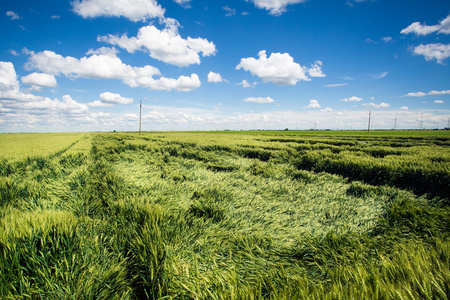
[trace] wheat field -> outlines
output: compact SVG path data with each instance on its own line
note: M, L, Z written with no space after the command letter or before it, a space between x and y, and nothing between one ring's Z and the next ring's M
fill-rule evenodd
M448 299L450 295L450 209L450 134L446 132L263 132L173 132L56 134L0 135L0 298L5 299Z

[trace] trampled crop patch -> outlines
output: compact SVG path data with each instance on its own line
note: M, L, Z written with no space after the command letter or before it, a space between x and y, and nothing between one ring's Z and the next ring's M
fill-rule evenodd
M370 135L358 133L318 135L278 132L159 133L118 133L67 135L62 146L42 145L38 156L34 151L26 155L26 142L20 142L21 157L3 156L0 165L0 297L5 298L99 298L142 299L149 298L192 299L314 299L359 298L372 299L401 297L446 299L449 295L450 219L448 182L450 177L449 137L445 135Z

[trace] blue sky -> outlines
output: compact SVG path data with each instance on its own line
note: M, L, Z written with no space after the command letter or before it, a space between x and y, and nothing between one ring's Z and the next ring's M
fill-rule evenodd
M18 0L0 2L0 132L25 132L138 130L139 102L143 103L142 130L305 129L367 129L368 114L371 110L373 129L447 127L450 116L450 1L326 0L85 0L66 1L58 0L25 1Z

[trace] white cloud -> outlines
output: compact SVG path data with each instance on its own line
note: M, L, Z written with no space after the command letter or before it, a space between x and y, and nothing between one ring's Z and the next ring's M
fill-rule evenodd
M85 54L88 55L94 55L92 54L98 55L115 56L120 52L114 47L100 47L102 48L95 49L91 49Z
M99 100L96 100L92 102L87 104L87 106L92 107L97 107L95 108L104 107L111 107L114 105L112 104L105 103Z
M70 4L72 4L74 12L84 18L93 18L101 16L112 17L125 17L135 22L140 21L146 21L147 19L158 18L163 18L165 11L155 0L80 0L75 0Z
M252 87L252 88L256 87L257 83L257 82L250 83L246 80L245 79L240 83L238 83L238 85L242 85L243 88L248 88Z
M372 103L365 103L361 105L368 107L372 107L376 109L382 108L386 108L390 107L390 104L382 102L383 103L378 104Z
M190 77L182 76L176 79L162 77L154 80L153 76L160 75L160 71L156 68L148 65L143 67L133 67L125 64L117 57L113 51L107 54L93 54L88 57L83 57L79 59L72 57L65 57L48 50L35 54L33 52L26 65L28 69L35 68L45 73L57 76L62 75L73 78L104 79L113 79L120 80L131 87L143 87L158 90L164 90L168 91L174 89L180 91L188 91L200 87L200 81L197 75L193 73ZM103 50L103 53L108 52Z
M439 30L439 26L437 25L429 26L425 25L421 25L420 22L414 22L406 28L400 31L403 34L415 33L417 35L426 35L435 32Z
M13 50L12 50L7 51L12 55L15 56L19 56L20 55L17 51Z
M133 98L127 98L123 97L119 94L117 94L109 92L105 92L101 94L100 95L100 101L104 103L111 104L129 104L133 103Z
M332 108L326 107L325 109L321 109L321 112L331 112L334 110Z
M323 64L322 62L318 60L313 64L311 64L311 68L307 70L309 71L308 72L311 77L326 77L326 75L322 72L322 68L321 70Z
M246 102L261 103L259 104L268 103L272 103L276 101L269 97L262 98L264 97L256 97L258 98L252 97L248 97L250 98L243 99L242 101Z
M200 64L200 60L199 53L202 52L202 57L213 55L217 52L214 43L202 38L190 38L184 39L179 35L178 30L179 25L177 21L173 19L165 19L166 28L162 30L157 29L154 25L150 25L140 28L136 37L128 37L125 33L121 36L115 35L99 36L98 41L106 42L113 45L117 45L131 53L135 51L148 51L151 57L170 64L182 67L194 64Z
M443 100L435 100L434 103L441 104L445 103L444 102Z
M63 95L62 100L56 99L50 99L46 97L37 96L28 92L24 92L20 91L20 87L13 64L9 62L0 62L0 112L2 115L1 123L7 124L8 131L28 131L34 128L41 131L47 130L47 125L52 126L53 130L71 130L82 127L89 121L89 105L77 102L69 95ZM45 84L45 77L42 83L40 75L36 78L29 77L37 83Z
M383 37L382 40L386 43L390 42L391 40L392 42L392 37L388 36L389 37Z
M286 9L287 5L294 4L303 3L307 1L308 0L251 0L255 5L257 7L263 9L269 10L269 13L273 15L281 15L284 11L285 13Z
M406 106L403 106L399 109L404 110L408 110L410 109Z
M318 101L314 99L310 100L310 101L309 105L303 107L306 108L320 108L320 105Z
M347 0L346 3L348 5L351 7L353 7L355 2L358 3L362 2L366 2L369 0ZM372 2L376 0L371 0Z
M328 84L324 86L327 87L331 87L329 88L338 87L346 86L349 84L345 83L342 83L338 84Z
M373 79L381 79L387 76L389 72L384 72L378 75L373 76Z
M12 11L7 11L6 14L6 16L10 17L12 21L13 20L17 20L22 18L16 13Z
M138 86L150 88L156 90L161 90L168 91L172 90L183 91L190 91L198 88L201 86L201 82L197 74L193 73L190 77L188 76L180 76L178 79L162 77L158 79L146 78L135 80L140 85Z
M427 96L427 93L421 92L412 92L411 93L407 93L407 94L403 96L405 97L420 97Z
M446 34L450 34L450 15L444 19L439 22L439 24L435 25L427 26L429 25L423 25L419 22L415 22L410 25L406 28L400 31L403 34L415 33L417 35L427 35L431 33L436 32Z
M173 0L180 5L185 8L190 8L190 1L192 0Z
M14 66L11 62L6 62L0 61L0 91L17 90L19 89L19 83L17 79L17 75L15 71Z
M438 33L449 34L450 34L450 15L443 20L439 22L441 27Z
M236 66L236 70L242 69L249 71L255 76L262 78L264 82L273 82L274 84L282 86L287 85L295 85L300 80L308 81L312 80L305 74L311 71L312 74L316 76L322 74L320 69L321 63L316 62L311 69L302 66L294 62L293 58L287 53L272 53L268 59L265 50L263 50L258 53L259 58L257 59L252 57L248 58L242 58L240 64Z
M39 90L43 87L51 88L57 86L57 82L55 77L52 75L47 74L43 73L32 73L28 75L21 78L22 83L30 85L36 89Z
M446 90L440 91L433 90L429 92L428 95L439 95L450 94L450 90Z
M70 95L64 95L61 101L57 99L52 100L48 98L45 98L39 101L17 102L11 105L14 109L19 110L24 110L30 113L38 113L44 111L48 113L55 113L78 114L82 114L88 112L89 108L86 104L79 103L72 99Z
M224 80L220 74L218 73L217 73L210 71L207 76L208 80L208 82L219 83L219 82L223 82Z
M421 55L423 55L427 61L429 61L435 59L438 63L442 63L442 61L449 57L450 57L450 44L443 44L440 43L436 44L430 44L424 45L422 44L414 48L414 54Z
M40 70L45 73L57 76L61 74L70 77L76 78L78 77L94 79L116 79L121 80L129 85L136 86L135 79L143 77L151 77L159 74L159 70L151 66L147 66L139 68L130 66L125 64L115 55L100 55L94 54L88 57L83 57L79 59L70 56L64 57L52 51L46 50L32 55L26 65L27 68L35 68Z
M420 92L409 93L403 96L404 97L423 97L429 95L441 95L450 94L450 90L443 90L441 91L434 90L430 91L428 93Z
M227 6L224 6L223 9L227 12L226 15L228 17L234 15L236 13L236 9L234 9L230 8L227 4Z
M354 96L353 96L349 98L340 99L340 101L347 102L358 102L363 100L362 98Z

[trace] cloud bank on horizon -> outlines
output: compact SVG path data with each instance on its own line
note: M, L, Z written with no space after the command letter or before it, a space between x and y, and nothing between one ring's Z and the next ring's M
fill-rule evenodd
M391 129L394 119L398 128L417 128L419 115L427 117L424 127L446 127L450 116L450 70L448 64L450 53L450 3L432 0L427 4L435 16L421 16L422 4L410 4L408 11L404 11L401 3L394 4L367 0L329 0L326 8L315 0L245 0L224 6L219 3L203 0L175 0L171 3L154 0L85 0L63 1L57 5L48 0L37 3L20 0L0 6L3 10L2 25L6 30L0 48L0 132L45 131L50 124L53 131L136 130L138 99L144 100L144 128L149 130L238 129L278 129L283 128L308 129L321 123L322 129L356 129L365 127L368 110L373 110L374 126L383 129ZM387 17L375 30L369 19L387 11L398 16L396 20Z

